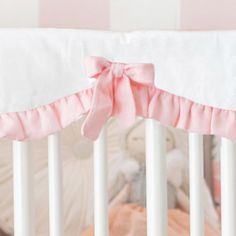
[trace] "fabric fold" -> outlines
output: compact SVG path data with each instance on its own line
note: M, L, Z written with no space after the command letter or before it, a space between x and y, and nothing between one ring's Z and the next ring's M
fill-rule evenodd
M22 141L27 140L39 139L47 136L48 135L59 131L80 118L88 112L91 102L93 91L93 89L88 89L66 97L47 105L36 108L31 110L19 112L15 112L0 114L0 137L9 139Z

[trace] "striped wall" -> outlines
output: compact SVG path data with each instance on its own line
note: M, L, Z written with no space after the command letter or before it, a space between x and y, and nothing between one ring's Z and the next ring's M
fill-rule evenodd
M136 30L136 29L140 30L147 29L145 30L152 29L174 29L178 28L179 20L179 14L180 0L120 0L110 0L110 26L112 30Z
M38 0L1 0L0 3L0 27L37 27L39 22L39 9Z
M236 0L182 0L181 5L181 28L186 30L191 29L197 30L220 29L236 29Z
M40 26L45 27L52 27L77 28L102 29L109 29L109 0L39 0L40 2L39 6L40 12L39 17Z
M176 29L195 30L218 29L236 29L236 0L142 0L0 0L0 27L54 27L99 29L106 30L110 29L115 30L152 29Z

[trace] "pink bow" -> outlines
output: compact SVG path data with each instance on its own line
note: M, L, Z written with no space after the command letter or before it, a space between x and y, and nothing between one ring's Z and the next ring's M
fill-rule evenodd
M91 108L82 126L82 133L87 137L94 140L97 138L102 127L110 116L115 115L123 126L124 127L128 127L134 123L136 114L136 109L135 100L132 89L133 86L139 87L146 86L153 86L154 82L154 66L151 64L128 64L112 62L100 57L89 57L86 62L88 77L98 79L94 91Z

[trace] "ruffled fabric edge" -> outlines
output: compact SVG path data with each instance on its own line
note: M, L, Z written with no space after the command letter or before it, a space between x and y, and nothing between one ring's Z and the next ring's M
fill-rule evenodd
M185 130L191 132L195 132L200 134L215 135L225 137L236 141L236 111L222 109L199 104L182 97L174 95L162 90L156 89L151 89L149 92L150 101L146 115L140 111L140 115L148 118L152 118L157 120L164 125Z
M50 104L41 106L34 109L29 110L21 112L12 112L8 113L0 114L0 137L5 138L9 138L13 140L23 141L43 138L64 128L73 122L79 119L88 112L93 94L92 88L84 90L69 96L63 98Z
M157 120L164 125L182 129L188 131L203 134L212 134L236 140L236 111L226 110L199 104L182 97L172 94L154 87L145 87L141 90L139 86L132 88L135 101L136 111L136 115L146 118L151 118ZM73 122L78 120L89 112L92 101L94 88L91 88L63 98L53 103L36 108L29 111L5 113L0 115L0 136L14 140L23 141L43 138L64 128Z

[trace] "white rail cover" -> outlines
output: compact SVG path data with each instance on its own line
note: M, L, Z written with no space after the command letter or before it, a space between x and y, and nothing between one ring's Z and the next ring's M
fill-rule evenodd
M204 210L203 187L204 181L203 148L203 136L195 133L189 133L189 167L190 189L190 236L204 236Z
M108 192L107 185L107 174L108 170L107 166L107 162L106 139L106 127L104 127L100 133L99 137L98 138L94 143L94 216L95 232L95 236L107 236L108 234L108 196L107 190Z
M221 199L222 207L221 205L222 236L231 236L236 235L236 144L233 142L225 138L222 138L221 141L221 195Z
M62 179L62 164L60 152L60 137L59 133L55 133L57 134L53 134L48 137L48 161L49 183L49 216L50 232L50 236L62 236L63 234L63 202Z
M32 162L30 154L30 144L27 142L23 142L13 141L13 170L14 192L14 236L35 236L34 227L34 222L33 201L33 173Z
M167 187L166 166L165 145L165 141L164 128L161 124L156 121L151 119L147 119L146 122L146 174L147 210L147 236L167 236Z

